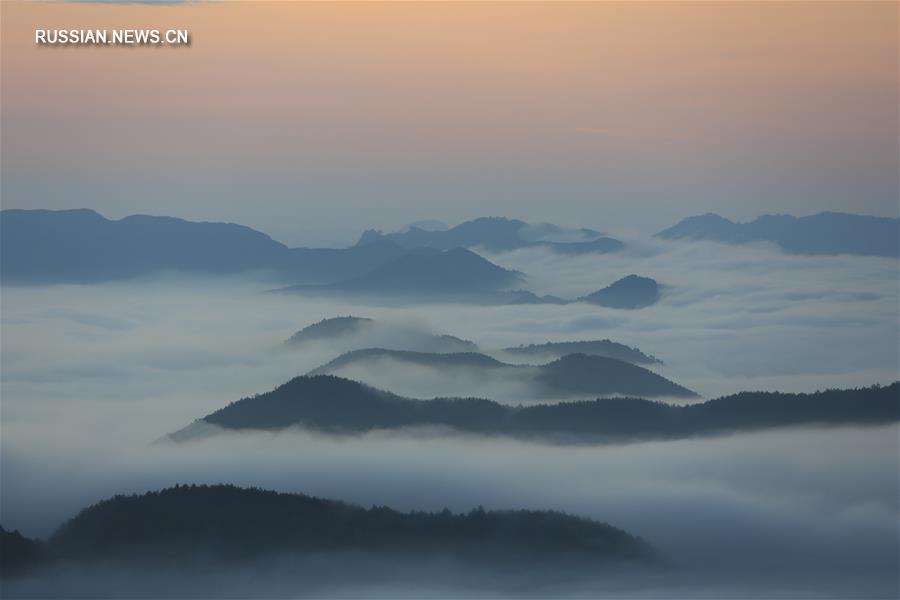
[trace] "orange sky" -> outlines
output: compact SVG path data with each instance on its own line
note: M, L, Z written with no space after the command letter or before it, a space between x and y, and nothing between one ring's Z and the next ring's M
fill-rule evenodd
M92 206L113 217L140 211L239 221L271 230L283 216L315 208L323 225L336 225L349 214L388 227L425 216L456 220L482 210L514 216L579 220L587 214L601 222L667 221L708 208L738 218L772 211L806 213L830 208L884 214L896 213L898 4L886 3L335 3L237 2L167 6L4 2L2 6L3 206ZM34 28L191 28L194 43L188 48L47 48L33 44Z

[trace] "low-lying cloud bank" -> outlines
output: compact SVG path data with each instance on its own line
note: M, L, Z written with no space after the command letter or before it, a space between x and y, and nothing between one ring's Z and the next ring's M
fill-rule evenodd
M261 283L241 280L158 279L111 285L3 288L0 422L0 525L42 537L83 507L116 493L141 492L181 483L235 483L404 509L552 508L607 521L647 539L671 559L674 571L651 576L599 577L597 586L537 588L536 596L691 597L805 596L890 597L898 596L898 428L789 429L725 437L592 448L529 444L418 431L399 436L372 434L356 438L256 434L174 448L151 446L150 442L234 400L273 388L334 358L344 350L322 343L297 352L285 350L283 341L300 328L328 316L356 314L473 340L484 350L546 341L609 338L638 348L665 361L651 369L709 398L744 390L809 391L893 382L899 374L897 260L875 258L786 256L768 248L634 241L617 256L564 257L532 249L492 256L501 266L527 271L532 289L576 296L631 272L646 274L669 286L657 306L627 312L587 305L482 307L453 305L402 308L260 294ZM527 594L528 580L513 577L510 588L465 573L441 585L364 581L314 588L312 595L463 596L458 580L474 581L472 596ZM251 569L184 580L200 588L278 594L279 586L263 587L272 571ZM60 581L127 591L127 573L100 571L93 578L60 571ZM385 387L415 396L435 396L407 372ZM151 577L133 579L152 587Z
M701 579L732 573L737 581L796 597L804 588L815 595L832 594L842 577L850 580L865 573L866 587L885 597L896 590L898 555L898 427L858 429L792 429L709 439L601 447L562 447L423 432L397 436L378 434L347 438L301 434L243 434L182 446L129 446L113 452L100 448L88 449L70 434L64 441L76 451L62 457L47 448L3 453L4 484L3 523L32 535L44 535L86 505L116 493L139 492L183 482L213 483L227 482L342 499L363 505L387 505L402 510L468 510L480 504L487 509L550 507L612 523L653 543L671 564L675 583L694 570ZM746 586L738 585L732 595L747 595Z

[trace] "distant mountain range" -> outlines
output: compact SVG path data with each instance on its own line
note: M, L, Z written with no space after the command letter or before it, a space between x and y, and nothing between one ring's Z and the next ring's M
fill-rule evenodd
M413 326L403 326L391 323L383 323L370 318L345 316L325 319L306 327L292 335L286 342L287 346L300 347L311 343L324 341L335 342L356 342L370 345L376 341L382 344L389 344L394 349L413 350L425 352L478 352L478 346L473 342L450 335L429 333Z
M358 376L359 368L372 368L380 372L388 361L391 369L398 369L401 374L404 366L428 367L436 370L442 376L453 375L469 380L488 382L513 382L528 389L522 392L536 398L563 398L577 396L635 395L651 397L697 397L696 393L644 368L631 363L603 356L576 354L567 355L547 364L536 366L504 363L486 355L472 352L442 354L370 348L349 352L310 372L309 375L329 374Z
M659 238L668 239L707 240L735 244L740 244L757 241L770 241L776 243L786 252L794 254L819 255L834 255L843 254L892 257L900 257L900 219L831 212L825 212L800 218L788 215L764 215L749 223L736 223L712 213L688 218L673 226L656 234Z
M662 364L660 360L655 357L645 354L638 349L627 346L604 338L604 340L575 341L567 342L548 342L541 344L532 344L506 348L502 351L520 357L534 357L552 360L570 354L581 354L608 357L636 364Z
M386 507L364 508L333 500L224 485L190 485L130 496L116 496L85 509L64 524L45 543L24 539L21 535L0 529L0 571L5 575L27 574L30 569L57 562L80 564L103 560L121 564L133 563L142 565L181 564L186 560L245 561L279 556L363 552L413 557L450 557L466 561L515 564L521 560L563 565L571 561L653 561L656 553L646 542L608 524L550 511L485 511L479 508L463 515L446 511L402 513Z
M792 394L761 392L745 392L692 405L678 406L636 398L616 398L516 407L478 398L441 398L430 400L417 400L399 396L339 377L321 375L298 377L272 391L239 400L168 436L170 441L183 442L226 430L277 430L299 427L331 433L350 434L409 427L443 427L470 433L584 442L618 442L634 440L674 439L794 425L891 423L900 420L900 384L849 390L832 390L810 394Z
M89 209L63 210L34 210L10 209L0 211L0 274L4 283L91 283L132 278L165 271L220 275L255 271L281 281L303 284L333 284L345 290L386 288L393 285L409 287L409 275L425 275L422 290L439 289L463 292L516 282L515 275L462 248L477 245L496 249L535 244L556 244L559 251L606 251L621 245L590 230L569 231L552 225L531 226L519 221L504 219L479 219L440 233L412 227L405 233L387 235L366 234L360 244L346 249L320 248L290 248L251 228L229 223L193 222L165 216L135 215L112 221ZM528 237L577 236L580 242L537 242ZM447 234L443 243L433 243L425 238L431 234ZM421 244L414 243L417 233L426 234ZM446 284L440 281L441 275L453 276Z
M604 236L599 232L589 229L568 229L549 224L529 224L523 221L498 217L485 217L468 221L449 229L424 228L411 226L400 232L384 234L375 230L366 230L361 237L357 245L365 245L379 241L390 240L405 248L418 248L425 247L445 250L462 247L481 247L493 251L507 251L525 247L542 246L561 253L574 254L594 252L604 253L621 250L625 245L618 240Z
M564 302L552 296L539 297L521 290L510 291L519 279L516 274L462 249L480 246L496 252L540 245L564 253L611 252L622 248L622 243L590 229L567 229L549 224L533 224L497 217L476 219L445 230L410 227L401 232L386 234L367 230L357 245L349 248L290 248L253 229L236 224L195 222L169 217L134 215L118 220L107 219L92 210L32 210L12 209L0 211L0 276L4 283L89 283L127 279L165 271L220 275L255 271L277 280L302 286L323 285L326 289L356 291L410 290L414 276L425 276L418 293L484 294L484 303ZM765 215L750 223L735 223L714 214L692 217L656 235L666 239L710 240L737 244L755 241L770 241L795 254L849 254L900 257L900 220L829 212L801 218L784 215ZM586 295L585 301L612 302L603 297L617 294ZM644 294L653 298L649 286Z
M235 224L191 222L176 218L136 215L111 221L91 210L9 210L0 211L0 274L4 283L92 283L132 278L170 270L198 274L222 275L256 271L269 274L280 280L327 283L359 276L399 258L416 252L387 241L361 248L333 249L290 248L253 229Z
M95 283L133 278L170 271L199 275L225 275L252 272L275 281L294 284L275 291L307 294L384 296L394 300L478 303L488 305L552 303L561 304L569 301L552 295L540 296L518 287L524 283L524 275L494 264L463 246L474 245L502 248L555 244L558 251L575 251L588 246L598 248L608 242L593 230L566 230L549 224L537 225L501 218L477 219L445 231L429 231L411 226L406 232L384 236L369 234L357 245L346 249L317 248L290 248L253 229L235 224L192 222L174 218L136 215L113 221L87 209L54 211L12 209L0 211L0 278L6 284ZM609 306L647 305L646 290L625 290L599 291L583 300ZM415 245L422 234L447 234L442 240L421 239L421 245ZM547 242L553 238L584 238L574 242ZM629 294L644 294L639 300L621 299Z

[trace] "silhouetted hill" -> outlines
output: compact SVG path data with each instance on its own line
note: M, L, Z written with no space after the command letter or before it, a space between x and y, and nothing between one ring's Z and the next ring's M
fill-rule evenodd
M537 380L546 390L557 393L600 395L619 394L653 397L659 396L696 397L696 393L644 368L631 363L603 356L590 356L582 354L570 354L550 363L537 367Z
M412 325L405 325L401 323L383 322L368 318L347 316L324 319L304 328L290 337L286 342L289 346L298 346L321 341L337 342L349 350L360 349L376 342L396 350L409 350L425 352L478 352L476 343L451 335L430 333Z
M674 226L656 234L659 238L672 239L706 240L736 244L758 241L771 241L777 243L784 251L795 254L826 255L846 254L896 257L900 256L900 219L876 217L834 212L824 212L800 218L788 215L764 215L749 223L736 223L712 213L685 219Z
M425 366L439 371L441 375L451 374L480 381L514 381L522 386L530 387L531 394L536 397L567 397L577 395L607 395L618 394L657 397L663 396L694 397L695 393L642 367L612 358L579 354L568 355L547 364L538 366L507 364L485 355L476 353L427 353L370 348L347 353L312 371L309 375L328 374L340 374L349 367L367 366L383 370L383 361L393 361L391 367L401 369L405 366Z
M306 327L292 335L286 342L292 344L299 344L326 339L333 339L355 334L374 323L374 319L349 316L327 318Z
M401 513L386 507L363 508L333 500L224 485L192 485L169 488L140 495L116 496L85 509L60 527L47 542L48 558L72 561L109 560L139 560L142 564L179 561L193 556L212 557L229 560L256 559L291 553L304 554L354 551L411 555L452 556L463 560L507 562L529 559L563 564L568 561L645 560L654 558L653 550L641 539L603 523L550 511L486 511L479 509L461 515L449 511Z
M135 215L118 220L108 220L92 210L27 210L12 209L0 211L0 275L5 283L89 283L131 278L168 270L199 274L223 275L252 271L265 272L281 280L297 282L324 283L355 277L403 256L421 251L413 251L386 240L359 248L337 249L289 248L258 231L237 224L192 222L175 218Z
M548 342L541 344L531 344L505 348L504 352L516 355L533 357L552 358L558 358L570 354L580 354L609 357L636 364L662 364L660 360L652 356L645 354L638 349L605 339L567 342Z
M831 390L809 394L745 392L692 405L678 406L636 398L616 398L527 406L508 406L489 400L473 398L439 398L431 400L414 400L378 390L354 381L332 376L298 377L272 391L237 401L205 417L199 422L227 429L278 430L297 426L332 433L353 434L382 429L393 429L416 426L436 426L485 435L502 435L590 442L671 439L793 425L832 424L871 424L896 422L900 417L900 384L849 390ZM173 442L190 441L198 432L196 424L168 436Z
M645 307L656 303L660 297L659 286L656 281L650 278L642 277L632 274L618 280L609 286L579 299L579 300L611 308L634 309Z
M514 367L501 362L486 355L475 352L441 353L432 353L374 348L354 350L344 354L310 372L309 375L328 374L345 367L380 359L390 359L409 364L437 368L463 368L486 369L507 368Z
M0 526L0 576L12 576L22 574L40 562L44 557L44 549L41 543L24 537L17 531L8 531Z
M498 291L522 280L521 275L500 267L464 248L456 248L451 250L418 254L408 254L357 277L322 286L297 285L276 290L282 292L337 292L368 293L382 295L466 295Z
M506 251L529 246L544 246L563 253L609 252L620 250L625 246L618 240L602 236L599 232L585 228L573 230L563 228L550 224L529 224L519 220L496 217L484 217L465 222L452 228L443 230L425 229L412 226L401 232L385 234L372 230L365 231L357 244L364 245L380 240L388 239L406 248L430 247L445 250L461 247L482 247L494 251Z

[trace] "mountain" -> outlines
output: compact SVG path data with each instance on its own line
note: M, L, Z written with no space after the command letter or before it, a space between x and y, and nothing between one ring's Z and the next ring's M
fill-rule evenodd
M437 512L399 512L383 506L364 508L334 500L227 485L181 485L140 495L116 496L84 509L58 529L45 544L45 560L87 563L103 559L124 563L132 560L142 565L179 564L186 559L257 560L290 554L305 555L363 552L400 556L437 558L447 556L478 563L511 563L539 561L562 565L572 561L602 561L655 559L654 552L646 542L608 524L551 511L522 510L510 511L486 511L480 508L467 513Z
M223 274L278 266L289 251L286 247L261 233L240 225L221 223L194 223L173 218L135 215L116 221L106 219L94 211L84 209L59 211L10 209L0 212L0 234L2 274L5 281L91 282L133 277L164 269Z
M283 262L282 267L276 270L282 279L293 283L328 284L359 276L406 256L433 252L427 249L405 249L389 241L382 241L362 247L336 248L291 248Z
M424 251L406 249L386 240L360 247L341 249L289 248L258 231L237 224L192 222L170 217L135 215L118 220L110 220L91 210L28 210L10 209L0 211L0 275L4 283L91 283L132 278L164 271L177 271L198 274L224 275L253 271L264 272L279 280L296 282L327 283L358 276L406 255Z
M298 285L287 287L275 291L284 292L366 293L382 295L463 296L499 291L522 280L521 274L500 267L465 248L457 248L450 250L416 254L408 254L359 276L327 285L316 286Z
M8 531L0 526L0 577L5 577L19 575L24 573L41 561L44 555L44 549L41 543L24 537L17 531Z
M306 327L292 335L285 343L289 346L299 347L310 343L325 341L334 342L357 349L361 346L371 346L373 342L398 350L414 350L424 352L478 352L476 343L446 334L433 334L422 330L414 326L392 323L383 323L373 319L349 316L324 319Z
M349 316L327 318L306 327L295 333L287 340L287 344L303 344L308 342L345 337L359 333L374 324L374 319Z
M609 286L579 299L578 300L611 308L626 309L637 309L655 304L660 298L660 289L658 283L653 279L639 276L632 274L618 280Z
M712 213L685 219L674 226L660 232L656 236L665 239L707 240L733 244L740 244L757 241L773 241L786 252L793 254L818 255L830 255L845 254L871 256L900 257L900 219L831 212L824 212L800 218L788 215L764 215L749 223L736 223Z
M675 439L793 425L890 423L900 421L900 384L849 390L831 390L809 394L745 392L696 404L679 406L637 398L615 398L526 406L511 406L476 398L438 398L430 400L416 400L381 391L357 382L332 376L298 377L272 391L239 400L205 417L200 421L168 437L175 442L189 441L214 426L226 430L279 430L298 426L330 433L357 434L372 431L418 426L445 427L468 433L590 442Z
M308 375L316 375L333 373L347 367L359 364L383 359L387 359L411 365L425 366L443 369L462 368L481 369L497 369L514 368L514 366L506 364L486 355L475 352L443 353L430 353L400 350L392 350L380 348L368 348L356 350L346 353L327 363L311 371Z
M562 253L612 252L622 249L625 244L591 229L568 229L549 224L529 224L523 221L498 217L484 217L468 221L449 229L429 229L411 226L400 232L386 234L373 230L364 231L357 245L364 245L387 239L407 248L431 247L446 250L461 247L483 247L491 251L507 251L525 247L543 246Z
M532 344L506 348L502 351L516 356L537 357L548 359L557 359L569 354L579 354L608 357L636 364L663 364L660 360L652 356L645 354L639 350L610 340L598 340L577 341L565 342L548 342L541 344Z
M570 354L550 363L535 368L537 372L536 380L549 392L561 395L608 395L613 394L634 395L650 397L664 396L685 397L697 397L696 393L642 367L613 358L580 354Z
M576 395L623 395L693 397L695 393L646 369L627 362L607 357L571 354L541 366L506 364L486 355L475 353L427 353L370 348L347 353L312 371L310 375L346 373L348 369L359 367L371 367L382 373L388 368L401 369L405 366L429 367L438 371L441 376L452 375L462 377L467 381L508 382L530 387L531 395L537 397L568 397ZM383 366L386 361L391 361L390 367Z

